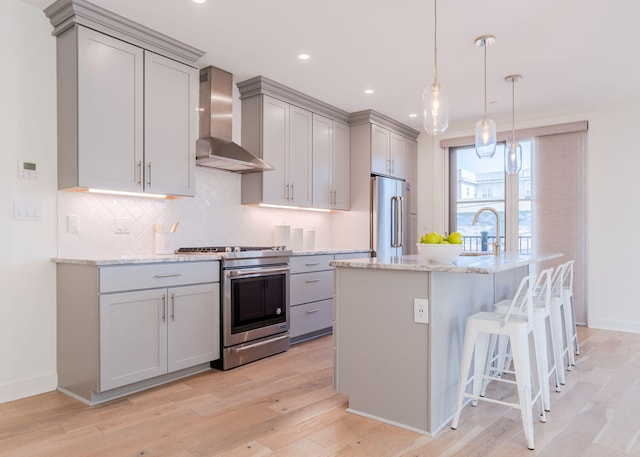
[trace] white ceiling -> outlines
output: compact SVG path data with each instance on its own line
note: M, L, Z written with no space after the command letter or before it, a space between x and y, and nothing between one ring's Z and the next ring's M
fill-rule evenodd
M214 65L233 73L236 82L258 75L263 75L349 112L372 108L420 130L422 120L409 118L409 113L420 113L422 90L433 80L433 0L208 0L201 5L188 0L90 0L94 3L206 52L200 66ZM511 85L503 80L507 74L520 73L524 77L516 86L516 117L521 119L584 111L596 105L629 97L640 97L640 61L632 32L640 23L640 2L636 0L441 0L438 4L438 29L439 79L448 89L450 101L450 126L467 123L481 117L483 107L483 49L475 46L474 38L486 34L496 35L496 43L487 50L489 118L510 120L511 106ZM22 0L42 8L52 0ZM297 56L302 50L312 55L309 61L299 61ZM364 88L374 88L375 94L364 95Z

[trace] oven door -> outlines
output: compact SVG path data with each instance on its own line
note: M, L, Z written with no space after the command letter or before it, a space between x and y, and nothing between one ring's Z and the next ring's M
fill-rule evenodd
M289 265L265 266L224 270L223 329L223 345L226 347L289 331Z

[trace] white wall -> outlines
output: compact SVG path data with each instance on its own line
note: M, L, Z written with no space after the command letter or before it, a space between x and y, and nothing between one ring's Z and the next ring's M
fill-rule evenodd
M640 158L639 147L635 140L640 124L640 99L631 99L614 104L601 106L589 112L547 117L538 119L518 121L518 128L529 128L585 120L589 121L587 163L587 219L588 323L591 327L640 333L640 301L637 297L635 283L637 268L635 261L640 255L640 244L636 240L640 223L640 213L637 209L636 190L640 168ZM431 137L425 134L419 137L418 174L429 179L419 179L418 224L419 232L433 230L446 230L448 225L447 182L445 178L446 160L445 154L438 146L441 139L473 135L473 126L449 131L441 137ZM509 130L509 122L499 123L498 130Z
M54 389L57 384L56 366L55 303L55 266L50 260L56 253L56 107L55 44L48 21L42 11L17 0L5 0L0 3L0 52L3 70L0 74L0 234L0 342L0 402L6 401ZM14 201L26 201L43 204L44 216L42 222L13 221L13 205ZM41 169L39 180L17 180L17 163L19 159L37 161Z

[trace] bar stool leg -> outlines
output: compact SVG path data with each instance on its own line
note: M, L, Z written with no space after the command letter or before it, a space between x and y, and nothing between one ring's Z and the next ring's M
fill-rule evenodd
M565 339L563 329L562 302L560 297L552 297L550 309L552 333L554 339L555 345L554 344L556 363L558 368L557 371L560 384L564 385L566 381L565 380L564 369L560 368L564 362L564 351Z
M531 394L531 376L529 360L529 347L527 339L519 336L512 339L511 344L511 348L514 366L516 374L516 381L520 406L521 415L525 437L527 442L527 448L534 450L534 441Z
M463 407L464 395L468 381L469 372L474 351L475 341L475 332L469 322L467 322L465 330L461 361L456 404L456 408L454 414L451 424L451 429L457 429L458 424L462 408Z

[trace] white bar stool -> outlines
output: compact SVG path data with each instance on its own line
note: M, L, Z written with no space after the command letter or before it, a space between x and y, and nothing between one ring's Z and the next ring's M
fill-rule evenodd
M565 329L569 349L568 352L568 362L571 366L575 365L575 355L580 355L579 348L573 294L573 269L575 261L571 260L565 263L565 268L562 281L562 295Z
M569 371L572 367L569 356L569 343L568 341L565 320L565 305L563 297L563 281L567 265L568 264L564 263L556 267L551 282L551 305L550 309L551 315L551 324L555 347L555 358L558 369L558 373L560 384L566 384L564 369L560 369L561 363Z
M533 314L533 330L536 335L538 370L545 375L541 385L543 402L545 411L551 411L549 381L554 374L555 391L560 392L560 384L557 365L555 357L555 344L552 330L550 306L551 298L551 281L553 268L540 271L532 292ZM506 337L502 336L496 338L492 336L489 353L492 357L485 370L485 374L490 376L486 378L480 396L484 396L487 383L496 376L500 376L504 373L514 373L509 370L511 363L511 353L508 349L508 342ZM507 313L511 300L504 300L494 305L494 311L503 314ZM527 316L515 312L513 313L525 317ZM551 355L551 363L549 363L549 351ZM495 347L498 342L498 348L496 354Z
M532 276L525 276L521 281L506 313L486 312L477 313L467 318L463 347L456 406L451 425L452 430L457 428L465 397L470 398L472 405L476 405L478 399L520 409L524 432L528 449L534 449L533 413L533 405L537 403L540 411L540 420L546 423L546 417L542 401L541 382L544 378L538 369L535 332L533 331ZM518 402L515 403L479 396L485 376L484 372L491 335L505 335L509 337L516 381L494 377L494 380L517 385ZM466 393L468 383L472 383L472 393ZM468 377L473 359L473 375ZM533 339L533 349L529 344L529 338ZM532 371L536 372L532 383Z

